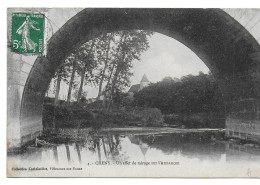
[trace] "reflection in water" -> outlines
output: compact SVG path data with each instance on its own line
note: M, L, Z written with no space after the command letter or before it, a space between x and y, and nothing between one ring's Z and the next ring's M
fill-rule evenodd
M107 160L107 155L106 148L104 142L104 138L102 136L102 140L101 138L103 147L105 157Z
M100 162L101 160L101 155L100 148L99 139L94 139L96 140L95 145L96 143L98 154L98 158Z
M69 146L67 145L65 145L66 149L67 157L68 162L70 163L71 159L70 157L70 153Z
M55 162L58 163L58 157L57 146L53 146L53 150Z
M260 161L260 148L258 145L246 144L242 145L222 140L223 134L217 133L188 133L158 134L148 134L144 135L132 133L123 135L119 133L114 134L110 133L104 133L100 134L89 131L89 132L82 134L75 134L78 136L69 138L65 135L61 135L57 138L47 140L52 145L39 147L29 146L23 153L16 156L25 161L38 162L52 161L57 164L64 164L64 161L68 161L68 164L91 164L96 162L109 161L118 161L122 162L127 160L144 161L152 161L160 159L173 160L177 159L179 160L183 159L204 161L205 160L218 162L224 159L226 162L239 161L243 160L246 161Z
M147 147L156 149L162 151L165 155L178 154L178 153L183 156L193 158L195 157L201 160L209 159L214 160L218 160L222 157L220 156L225 153L225 146L224 144L211 139L213 134L205 133L201 134L195 133L187 133L185 134L172 134L156 135L140 136L130 137L131 142L139 145L143 153L146 153L148 149Z
M76 143L76 148L78 156L79 161L81 164L81 156L80 152L79 145L80 144Z

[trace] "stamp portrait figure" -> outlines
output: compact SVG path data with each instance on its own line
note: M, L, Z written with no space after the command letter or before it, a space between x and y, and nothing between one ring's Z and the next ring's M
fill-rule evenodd
M34 24L38 24L38 22L31 20L29 16L26 16L26 19L21 26L17 29L16 33L20 35L22 35L22 44L21 48L23 48L26 53L28 49L29 50L33 50L34 52L36 51L37 43L30 39L30 30L31 28L37 31L40 31L40 29L35 27Z

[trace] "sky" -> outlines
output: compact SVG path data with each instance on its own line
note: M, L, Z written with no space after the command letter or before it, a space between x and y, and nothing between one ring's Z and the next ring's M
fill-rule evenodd
M135 62L133 69L134 75L131 79L132 84L139 83L144 73L146 74L150 82L156 82L161 80L165 77L168 76L180 78L181 77L190 74L197 75L199 71L206 73L210 70L207 67L197 55L187 47L178 41L170 37L157 33L156 33L149 39L150 47L146 52L141 55L141 62Z
M150 82L156 82L161 81L164 77L168 76L180 78L181 77L189 74L196 75L201 71L207 73L210 71L200 58L192 51L187 47L178 41L170 37L158 33L154 33L149 39L150 48L140 56L141 60L133 62L133 70L132 68L133 75L130 79L132 85L139 84L142 77L145 73ZM86 86L85 85L84 90L88 92L87 98L93 98L97 97L98 89L94 87ZM61 83L60 99L66 99L68 87L65 83ZM126 90L127 92L130 87L127 87Z

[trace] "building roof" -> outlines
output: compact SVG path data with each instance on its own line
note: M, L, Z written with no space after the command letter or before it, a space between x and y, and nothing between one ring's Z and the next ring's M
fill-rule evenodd
M139 91L141 87L140 88L140 84L135 84L137 85L132 85L128 92L132 92L135 93ZM144 74L140 82L140 83L145 82L149 82L149 81L146 75Z
M141 82L149 82L149 81L146 75L144 74L141 80Z
M144 157L147 152L149 148L149 146L147 144L143 143L142 142L139 146L143 155L144 155Z
M139 137L138 139L136 135L129 135L128 137L131 142L132 143L138 145L140 144Z
M132 85L128 92L134 92L134 93L139 91L140 87L140 84L135 84L137 85Z

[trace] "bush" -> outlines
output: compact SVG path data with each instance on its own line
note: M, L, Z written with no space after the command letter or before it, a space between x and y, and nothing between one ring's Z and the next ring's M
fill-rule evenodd
M154 126L162 126L164 121L162 113L159 109L155 108L147 108L141 111L141 118L143 122L144 127L145 126L149 125Z
M47 128L53 126L53 121L55 121L56 127L60 128L65 127L74 127L78 125L78 124L80 120L81 125L89 125L90 122L93 122L94 117L92 112L86 109L85 109L78 105L66 106L55 106L51 104L44 104L43 109L43 126Z

